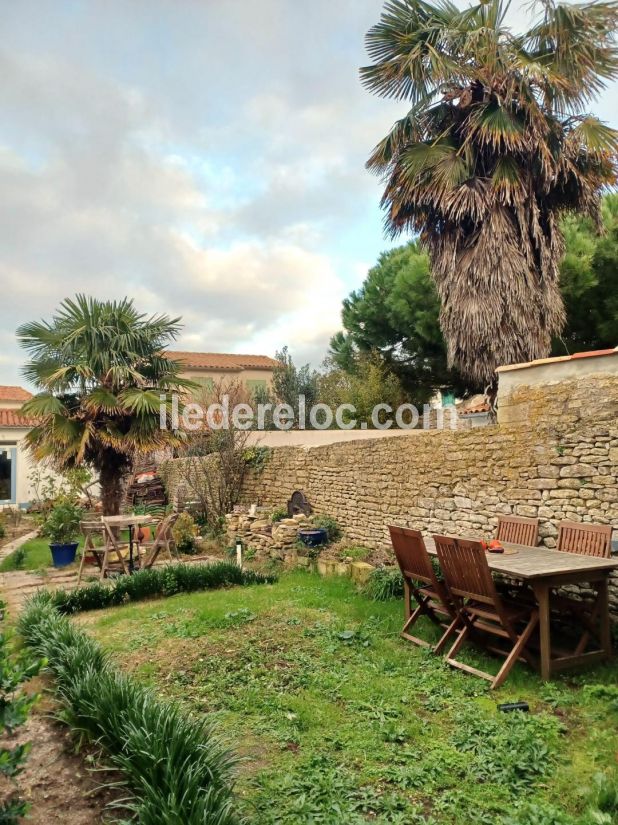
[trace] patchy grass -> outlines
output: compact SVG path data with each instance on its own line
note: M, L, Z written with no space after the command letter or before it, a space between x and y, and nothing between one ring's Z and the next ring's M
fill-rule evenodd
M295 572L270 585L186 595L79 616L76 620L107 647L117 662L166 697L178 698L193 714L210 714L227 742L241 754L238 789L245 813L255 825L402 823L409 825L506 825L583 824L595 774L615 770L618 750L618 667L610 666L545 685L525 667L518 665L504 688L492 693L483 681L450 669L440 658L400 640L401 602L373 602L358 594L349 580ZM495 710L498 702L527 699L532 713L504 715ZM495 670L499 663L472 651L470 661ZM426 624L422 630L430 639L435 630Z

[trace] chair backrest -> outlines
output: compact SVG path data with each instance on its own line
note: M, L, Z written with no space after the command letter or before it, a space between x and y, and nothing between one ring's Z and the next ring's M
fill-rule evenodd
M477 541L437 535L434 538L441 568L448 589L453 596L473 599L490 604L496 604L497 596L494 583L483 546Z
M611 551L612 526L564 521L559 524L559 531L557 549L561 551L599 557L610 557Z
M95 531L102 532L104 527L103 522L99 520L89 519L91 520L84 520L80 521L80 529L82 533L86 533Z
M105 538L105 528L102 521L94 519L89 519L80 521L80 531L84 539L84 545L85 549L92 550L94 549L94 538Z
M172 539L171 531L177 520L180 514L175 512L172 512L163 518L163 519L157 526L155 532L155 539L159 539L163 540L168 539Z
M500 516L498 519L496 538L501 541L534 547L538 545L539 519L535 519L512 516Z
M421 581L427 583L434 584L436 578L426 546L421 532L413 529L389 525L389 531L396 558L404 578Z

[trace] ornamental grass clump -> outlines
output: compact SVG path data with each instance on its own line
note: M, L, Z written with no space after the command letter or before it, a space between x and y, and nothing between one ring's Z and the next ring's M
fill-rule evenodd
M68 724L102 748L112 767L124 773L130 794L129 799L122 800L122 807L131 810L141 825L242 825L233 805L231 771L234 759L223 746L211 725L184 714L176 704L159 700L150 690L114 668L108 656L97 643L59 614L52 594L41 592L29 600L19 622L19 630L29 647L47 658L49 669L55 678L58 695L66 707Z
M219 562L208 565L171 564L161 568L138 571L131 576L121 576L108 585L96 583L70 591L57 591L50 596L54 605L61 614L69 614L110 607L130 602L135 602L162 596L170 596L177 593L213 589L236 585L269 584L276 582L276 576L241 569L235 564L228 562Z

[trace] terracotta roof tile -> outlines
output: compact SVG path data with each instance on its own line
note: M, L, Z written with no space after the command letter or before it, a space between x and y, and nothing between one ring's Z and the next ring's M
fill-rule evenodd
M0 428L27 427L27 428L35 426L36 422L34 418L21 415L18 410L4 410L0 409Z
M468 415L490 411L490 406L485 395L483 394L477 394L465 400L456 405L457 409L459 415Z
M24 402L32 398L32 394L26 390L18 386L12 386L0 385L0 401Z
M496 369L498 373L512 370L516 370L573 360L577 360L591 357L618 356L618 346L614 349L610 349L593 351L587 351L564 356L552 357L543 359L539 359L528 362L501 366Z
M166 356L174 360L181 361L188 367L197 369L226 370L240 371L244 369L258 369L271 370L279 366L279 362L272 358L262 355L233 354L221 353L207 353L183 351L167 351Z

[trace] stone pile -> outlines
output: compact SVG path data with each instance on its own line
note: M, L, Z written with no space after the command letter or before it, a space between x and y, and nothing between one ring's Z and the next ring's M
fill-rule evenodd
M268 557L281 560L293 553L296 548L297 537L299 529L310 529L312 526L310 518L303 514L298 514L292 517L273 523L261 516L251 516L246 513L231 513L226 516L226 536L228 545L233 546L239 537L242 541L244 548L254 550L258 557Z

